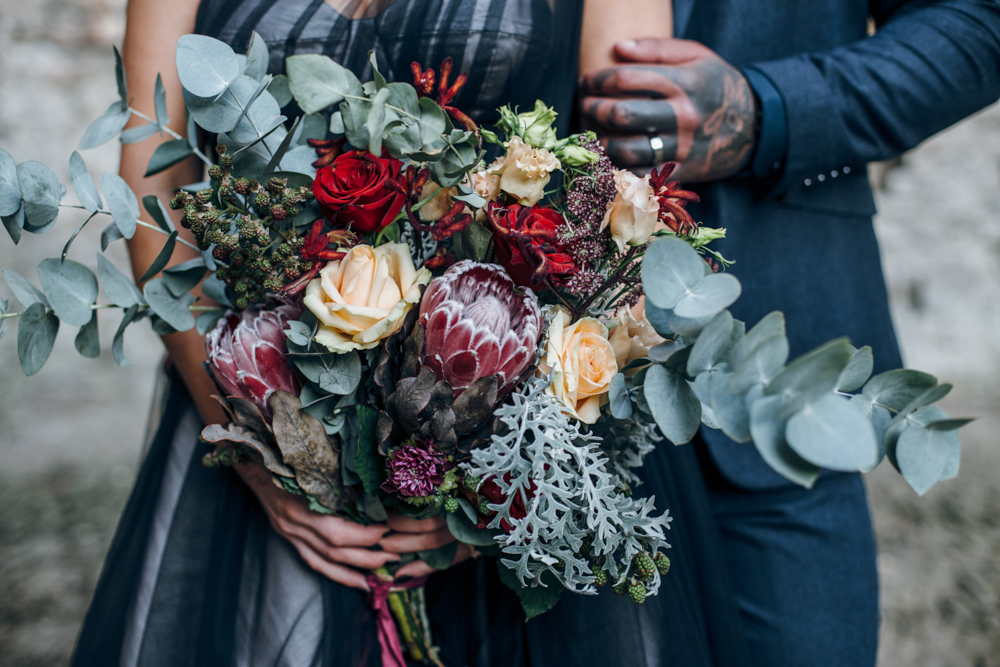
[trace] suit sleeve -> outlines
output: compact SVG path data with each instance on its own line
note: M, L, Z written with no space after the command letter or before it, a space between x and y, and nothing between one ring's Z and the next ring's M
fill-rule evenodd
M937 132L1000 99L1000 0L884 0L871 3L872 14L880 24L876 34L862 41L825 52L802 54L784 59L753 64L780 92L785 104L787 144L783 174L773 190L780 193L791 184L814 175L847 166L858 166L899 155Z

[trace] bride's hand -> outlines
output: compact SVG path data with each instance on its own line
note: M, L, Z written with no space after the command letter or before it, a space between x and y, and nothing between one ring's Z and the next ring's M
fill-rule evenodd
M419 520L395 514L389 516L387 524L393 532L381 539L380 546L387 552L399 554L436 549L455 541L455 538L448 529L444 518L440 515L429 519ZM397 580L402 577L413 578L426 576L436 571L419 559L402 566L395 574ZM453 566L472 556L472 548L466 544L459 544L454 558L451 564Z
M370 590L364 573L352 568L371 570L399 561L399 555L390 551L375 551L368 549L378 544L390 527L382 524L364 526L338 517L318 514L310 510L305 499L280 489L272 482L270 474L260 466L252 464L240 464L235 467L238 473L256 495L275 530L292 544L308 565L321 574L343 585L366 591Z

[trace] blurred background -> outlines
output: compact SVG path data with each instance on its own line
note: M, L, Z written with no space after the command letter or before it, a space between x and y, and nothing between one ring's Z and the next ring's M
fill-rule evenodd
M877 532L882 592L880 667L1000 667L1000 334L1000 106L995 106L932 139L899 160L870 167L880 213L876 220L897 329L907 364L957 385L943 405L953 417L976 416L979 420L963 430L961 474L919 499L887 462L866 478ZM101 314L102 357L93 361L76 354L71 331L62 331L49 362L37 376L24 378L16 358L16 324L0 344L0 666L43 667L67 662L113 532L140 463L155 369L163 348L147 325L130 328L124 348L135 367L119 370L109 353L118 315ZM124 0L0 0L0 144L19 161L39 160L53 168L63 183L69 184L68 159L88 124L116 98L111 43L120 43L124 27ZM36 263L57 254L81 218L72 209L61 214L58 229L41 236L25 234L16 253L5 232L0 235L0 262L37 282ZM70 256L94 269L102 224L93 221L77 240ZM118 143L111 143L84 155L92 174L117 170ZM106 255L127 272L124 244L116 243ZM12 298L5 285L0 285L0 297Z

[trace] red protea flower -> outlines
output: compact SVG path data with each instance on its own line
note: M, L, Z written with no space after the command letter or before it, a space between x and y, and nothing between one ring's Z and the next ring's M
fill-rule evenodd
M285 355L285 337L283 330L288 321L299 318L302 311L298 305L284 304L270 310L264 310L258 306L249 308L239 313L229 312L206 337L206 347L209 367L216 382L227 396L236 396L250 400L260 409L265 418L270 418L269 397L276 390L283 390L298 396L300 386Z
M534 357L541 329L541 315L537 298L531 291L519 292L510 276L500 266L464 260L455 264L428 286L421 304L420 321L426 331L420 363L432 369L439 379L445 380L457 391L463 390L480 378L496 375L499 381L498 393L502 394L511 389Z

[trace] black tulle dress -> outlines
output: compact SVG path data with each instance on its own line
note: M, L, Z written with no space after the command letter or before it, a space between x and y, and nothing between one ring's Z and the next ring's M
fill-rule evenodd
M283 538L273 531L255 498L231 470L202 467L201 422L181 382L167 377L166 398L153 414L160 424L118 528L78 642L73 665L141 667L238 666L335 667L378 666L380 655L374 620L363 593L339 585L313 572ZM605 588L600 596L564 595L555 609L526 623L515 595L498 580L495 563L483 557L431 576L426 588L433 636L448 666L615 666L740 667L748 662L740 622L693 447L664 444L648 457L639 493L655 495L658 508L669 509L674 519L670 533L672 567L658 594L639 606ZM363 80L370 75L367 52L374 48L386 78L407 81L411 61L434 67L448 55L470 78L456 104L480 121L489 122L496 106L508 102L528 109L540 97L560 111L560 133L567 133L572 112L582 2L575 0L361 0L206 0L199 11L197 31L229 42L239 53L255 29L270 45L272 72L281 72L286 54L323 52L354 70Z

